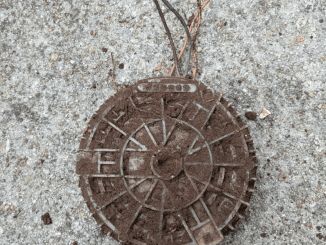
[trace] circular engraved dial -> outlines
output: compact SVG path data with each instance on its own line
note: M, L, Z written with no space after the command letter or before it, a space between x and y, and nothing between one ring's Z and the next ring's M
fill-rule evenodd
M219 243L223 237L234 230L235 223L246 215L245 211L253 191L256 178L256 158L252 140L247 127L232 107L219 93L215 93L201 83L187 79L171 77L161 77L142 80L122 90L106 101L91 119L81 140L79 157L76 168L80 178L80 186L87 205L103 232L110 235L118 241L133 244L187 244L210 245Z

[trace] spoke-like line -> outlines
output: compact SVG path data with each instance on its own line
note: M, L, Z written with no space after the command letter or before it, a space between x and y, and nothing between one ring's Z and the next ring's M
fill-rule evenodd
M197 187L190 176L186 173L186 175L188 178L190 180L191 184L195 190L198 196L199 194L200 196L200 193L198 189L197 188Z
M163 136L163 144L166 140L166 125L164 113L164 100L165 99L161 98L161 110L162 116L161 114L162 120Z
M84 176L84 179L86 186L89 198L90 198L90 201L93 205L95 209L98 209L97 205L94 199L93 200L92 191L90 185L89 186L88 176ZM100 209L98 212L99 215L102 219L107 225L108 227L119 234L121 232L116 229L116 228L105 216L101 211Z
M178 215L182 222L182 223L189 235L195 245L199 245L198 244L193 235L191 231L185 221L180 213Z
M125 151L139 152L147 152L147 148L146 150L142 149L136 149L130 148L126 148Z
M118 149L95 149L92 151L99 152L116 152L121 150Z
M191 165L208 165L208 166L212 164L210 163L203 162L199 162L193 163L187 162L184 164Z
M199 199L208 215L214 225L214 226L219 233L219 230L217 224L216 226L215 220L214 220L212 215L209 210L206 204L203 200L201 196ZM199 192L194 182L192 181L191 177L187 175L191 182L198 195L199 195Z
M207 144L209 144L209 145L217 142L221 140L234 134L234 132L232 132L219 138L214 140ZM205 144L200 147L198 147L192 150L191 153L192 154L204 148L205 146L206 148L206 144Z
M107 206L123 195L128 192L126 191L124 191L115 196L108 202L101 207L99 208L101 209L105 208Z
M137 186L146 180L147 180L147 177L133 184L129 187L128 188L129 191Z
M143 204L141 204L137 210L134 216L131 221L126 230L126 234L127 233L135 221L141 210L143 206Z
M97 179L97 182L100 189L100 193L102 194L105 193L106 190L105 190L102 179L100 178L101 179Z
M103 120L111 126L121 133L126 136L128 134L126 133L114 124L105 118L103 116L102 119Z
M163 186L162 199L162 204L160 212L160 216L159 231L158 235L162 235L161 234L163 227L163 220L164 208L166 193L166 189L164 183L163 185L161 179L160 182Z
M146 146L142 144L138 141L132 137L128 138L143 149L141 150L143 151L147 151L147 150Z
M245 139L244 134L241 134L241 138L243 145L245 154L247 158L249 157L249 153L248 146Z
M147 176L133 175L125 175L122 177L127 178L145 178L152 179L157 177L154 176Z
M234 134L234 132L232 132L230 133L225 135L221 137L210 142L209 144L212 144L217 142L221 140Z
M214 189L219 192L221 192L225 195L237 201L239 201L244 204L248 206L250 205L249 203L245 201L240 198L238 198L227 192L222 189L215 186L209 183L208 186L212 188L213 189ZM199 180L194 176L189 176L192 178L193 178L198 181L202 183L203 184L208 184Z
M214 163L213 166L220 167L233 167L244 166L244 164L238 163ZM205 162L185 162L186 165L209 165L207 166L211 165L211 163Z
M153 184L152 185L145 198L143 202L145 205L145 203L154 189L158 181L158 179L155 179Z
M167 191L166 192L166 196L168 191L169 193L170 191L167 187L163 181L161 181L161 182L163 186ZM173 208L175 206L175 202L174 202L173 198L170 198L170 203L171 201Z
M236 163L215 163L214 166L223 167L231 167L244 166L244 164Z
M163 145L165 141L166 142L167 139L165 138L167 137L166 134L166 123L164 117L162 120L163 134Z
M110 177L115 177L113 178L117 177L121 177L121 175L109 174L91 174L87 175L84 176L88 177L92 177L90 178L94 177L99 178L103 177L101 178Z
M207 182L204 182L200 180L196 177L192 175L188 175L188 173L187 176L189 176L189 177L194 179L202 184L207 185Z
M202 131L203 129L208 122L211 116L215 110L216 108L216 104L215 104L209 113L209 114L206 119L202 127L201 126Z
M221 167L223 168L220 168L219 176L218 181L218 186L222 186L224 180L225 172L225 168Z
M223 191L223 194L237 201L239 201L244 204L248 206L251 205L249 203L239 198L238 198L227 192Z
M198 134L196 137L189 148L188 153L190 155L195 152L196 152L198 148L197 148L193 150L193 148L199 138Z
M91 143L95 133L101 121L100 121L93 127L92 132L89 136L87 146L86 144L86 149L84 150L89 150L89 147ZM101 117L103 120L107 120L104 118L106 115L114 106L113 105L109 107L103 112L103 113Z
M199 224L201 223L197 215L192 207L190 205L190 210L194 217L198 225Z
M130 239L130 242L134 243L132 244L141 245L147 245L147 244L134 239Z
M128 232L130 228L136 219L139 214L139 213L147 200L150 195L155 187L158 181L157 178L152 185L143 202L144 203L140 205L136 213L135 214L135 215L130 223L126 232Z
M175 121L174 122L172 127L170 131L166 137L165 142L164 140L163 144L164 146L167 142L169 138L172 134L175 128L176 124L181 118L185 110L189 103L190 102L186 102L186 103L183 107L179 115Z
M164 117L164 98L161 98L161 111L162 115L161 115L163 119Z
M212 222L217 231L218 232L219 232L221 237L223 237L223 236L218 228L218 227L213 217L206 204L203 200L201 196L200 200L202 204L204 207L204 208Z
M147 132L155 146L158 146L156 141L154 137L150 131L150 130L146 124L144 124L144 126Z
M223 104L219 101L216 102L222 110L226 113L229 118L233 123L233 124L237 125L237 121L236 120L229 111L228 111L226 107L222 105ZM230 106L229 103L228 106Z

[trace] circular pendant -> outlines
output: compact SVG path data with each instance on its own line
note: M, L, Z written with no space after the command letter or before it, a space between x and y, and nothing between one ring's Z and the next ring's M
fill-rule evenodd
M141 245L150 244L189 244L208 245L220 243L223 237L234 230L235 223L246 215L245 210L248 205L253 191L256 178L256 158L252 140L248 128L228 102L218 93L214 93L203 84L193 80L171 77L160 77L142 80L118 92L104 103L91 119L81 141L79 157L76 168L80 178L80 186L85 202L104 233L108 234L118 241Z

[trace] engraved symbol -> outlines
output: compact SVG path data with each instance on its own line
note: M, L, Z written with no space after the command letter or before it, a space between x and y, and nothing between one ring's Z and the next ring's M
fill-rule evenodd
M194 235L198 245L214 245L218 243L223 240L223 235L215 229L214 224L213 226L212 222L209 222L199 229L194 231Z
M225 198L221 203L218 208L218 209L216 210L220 212L226 208L229 209L233 204L233 203L230 199L226 198Z
M210 111L195 101L193 101L193 103L196 107L196 108L195 112L190 120L194 120L198 114L200 110L203 110L209 113Z
M101 173L101 166L104 165L109 165L116 164L116 162L114 161L101 161L101 156L103 151L102 150L97 152L98 156L97 154L98 162L98 173Z
M145 83L138 85L138 89L143 92L184 92L193 93L195 92L197 88L196 85L192 84L181 84L167 83L163 84L153 83Z

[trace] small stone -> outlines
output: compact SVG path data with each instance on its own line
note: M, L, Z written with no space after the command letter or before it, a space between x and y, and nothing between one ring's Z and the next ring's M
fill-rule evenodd
M44 163L44 159L39 159L40 163L43 164Z
M48 62L48 67L52 68L53 66L54 65L50 62Z
M322 19L320 19L319 22L322 23L325 21Z
M200 48L199 46L197 49L198 52L201 52L202 50L201 46Z
M24 158L22 159L17 163L21 166L25 166L27 162L26 160L28 159Z
M138 23L135 24L136 27L140 27L140 24Z
M281 172L279 175L279 181L284 181L285 183L289 183L290 182L288 177L286 173L285 172Z
M261 236L262 237L266 237L266 233L262 233Z
M306 226L307 227L310 229L313 229L313 224L311 223L307 223Z
M9 167L9 163L7 162L5 166L6 168Z
M320 233L319 233L315 236L320 239L324 238L324 236Z
M257 118L257 114L254 112L247 112L246 111L245 116L248 120L255 120Z
M105 54L107 52L107 48L102 48L102 50Z
M50 216L49 213L45 213L45 214L41 216L42 222L43 220L44 225L48 225L52 224L52 221Z
M302 42L306 39L305 38L300 36L298 37L297 38L297 42Z
M157 67L153 70L158 71L162 69L162 67L160 66L158 67Z
M312 130L305 130L306 134L306 136L308 136L312 134Z
M56 54L52 54L51 57L52 62L53 61L57 61L58 57L58 55Z
M7 204L4 208L5 211L7 212L10 208L9 204L8 206Z
M297 201L297 207L298 209L302 208L301 202L299 201Z
M75 241L70 245L78 245L77 241Z
M296 44L295 43L295 39L293 38L291 38L290 43L292 45ZM283 55L283 57L284 57L284 56Z
M267 110L268 109L263 108L259 117L262 119L266 118L267 116L271 114L272 113Z
M120 63L118 67L120 68L118 69L124 69L124 64L122 63L121 64Z

